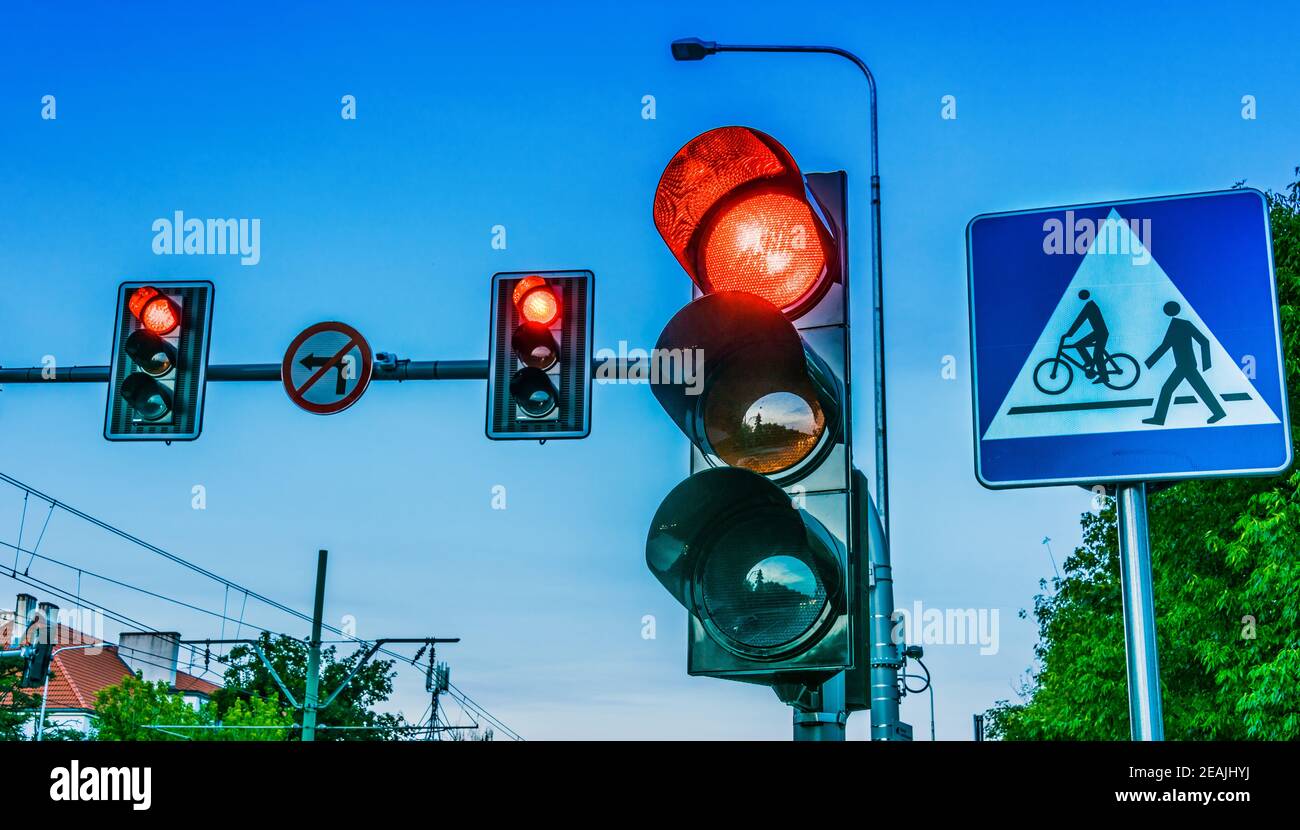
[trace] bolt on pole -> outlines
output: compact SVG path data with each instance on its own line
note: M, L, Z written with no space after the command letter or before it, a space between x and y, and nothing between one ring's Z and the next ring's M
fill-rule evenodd
M1118 485L1117 492L1121 572L1131 738L1136 741L1164 741L1164 730L1158 659L1145 483Z

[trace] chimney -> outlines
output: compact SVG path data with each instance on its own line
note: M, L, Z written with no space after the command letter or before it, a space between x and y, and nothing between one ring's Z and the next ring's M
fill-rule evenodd
M179 632L124 632L119 635L118 655L132 672L139 673L143 680L151 682L163 681L170 687L175 687L179 646Z
M38 605L38 616L40 627L38 631L42 643L57 643L57 624L59 612L59 607L49 602L43 602ZM37 641L33 637L33 642Z
M36 610L37 601L35 596L24 593L17 594L13 619L14 623L10 633L10 646L21 645L26 638L26 634Z

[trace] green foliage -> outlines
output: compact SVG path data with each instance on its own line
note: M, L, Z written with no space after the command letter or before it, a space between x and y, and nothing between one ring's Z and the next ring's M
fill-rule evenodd
M317 740L393 740L401 737L406 721L399 715L374 712L373 707L386 702L392 692L392 678L396 675L392 661L373 660L360 670L329 706L318 713L317 724L326 727L368 727L364 729L323 729L317 732ZM214 701L223 718L242 697L279 698L281 711L301 725L301 711L293 709L282 698L279 686L251 647L241 645L233 648L226 659L230 666L224 677L224 688L214 694ZM259 640L260 647L296 700L302 702L305 696L308 649L305 641L281 635L273 637L264 631ZM343 659L337 659L335 646L322 648L319 686L322 700L339 687L364 654L360 650Z
M200 713L195 711L179 694L172 693L163 681L147 682L133 675L125 678L119 684L102 689L96 695L96 739L110 741L174 740L181 739L169 732L148 728L152 726L172 726L201 725Z
M1166 737L1188 740L1300 740L1300 471L1279 477L1193 481L1179 484L1150 496L1149 515ZM1129 736L1123 628L1114 504L1099 513L1082 516L1083 542L1065 562L1063 578L1054 581L1055 593L1036 596L1033 613L1040 626L1035 668L1022 692L1023 703L1000 702L988 714L990 737L1014 740L1065 739L1125 740ZM1278 285L1290 410L1293 414L1292 443L1297 446L1294 418L1300 407L1300 174L1284 193L1268 194Z
M33 717L33 711L40 708L40 696L26 693L20 689L25 661L20 657L0 658L0 740L25 740L24 729Z
M197 740L253 741L286 740L289 734L293 719L282 712L277 698L235 700L219 721L216 704L209 702L197 710L178 693L172 692L164 682L147 682L132 674L116 685L101 690L96 697L96 739L108 741L156 741ZM249 729L207 728L218 727L278 727Z

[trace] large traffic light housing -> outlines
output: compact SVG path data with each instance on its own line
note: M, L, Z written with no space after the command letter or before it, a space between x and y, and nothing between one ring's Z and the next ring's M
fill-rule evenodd
M499 273L492 277L486 436L493 440L583 438L590 432L592 310L594 299L594 275L589 271L531 271Z
M104 434L109 441L160 441L193 440L201 433L214 290L211 281L173 282L126 282L119 285Z
M856 535L860 518L851 453L850 354L847 278L846 179L843 173L802 175L790 154L774 138L747 127L726 127L702 134L685 145L668 164L657 189L653 212L656 228L695 284L695 299L670 320L657 342L656 360L700 352L704 382L693 389L661 375L650 380L655 397L691 443L691 476L667 496L656 513L647 540L647 564L654 575L689 612L688 673L766 684L788 703L816 709L819 686L842 670L864 673L865 606ZM866 708L864 684L849 682L855 692L845 708Z

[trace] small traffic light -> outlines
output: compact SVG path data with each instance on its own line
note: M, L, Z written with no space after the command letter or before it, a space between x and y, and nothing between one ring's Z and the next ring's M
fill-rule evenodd
M492 277L487 420L486 433L490 439L525 439L582 438L590 433L591 365L591 330L594 278L590 271L534 271L499 273Z
M703 367L703 382L689 385L662 375L650 379L655 398L691 442L691 475L664 499L654 517L645 548L649 570L689 612L688 673L771 685L783 701L807 710L820 707L820 686L840 671L864 672L865 602L859 566L860 474L854 478L851 454L845 174L802 174L790 153L771 136L746 127L726 127L704 133L686 144L669 162L656 191L652 216L662 238L694 283L696 297L670 320L657 342L656 355L698 355ZM845 708L862 708L867 701L853 699Z
M45 642L31 645L26 656L21 687L28 688L43 686L49 673L52 657L53 647L51 643Z
M119 286L104 436L109 440L194 440L201 430L213 295L213 284L205 281L186 282L127 282Z

